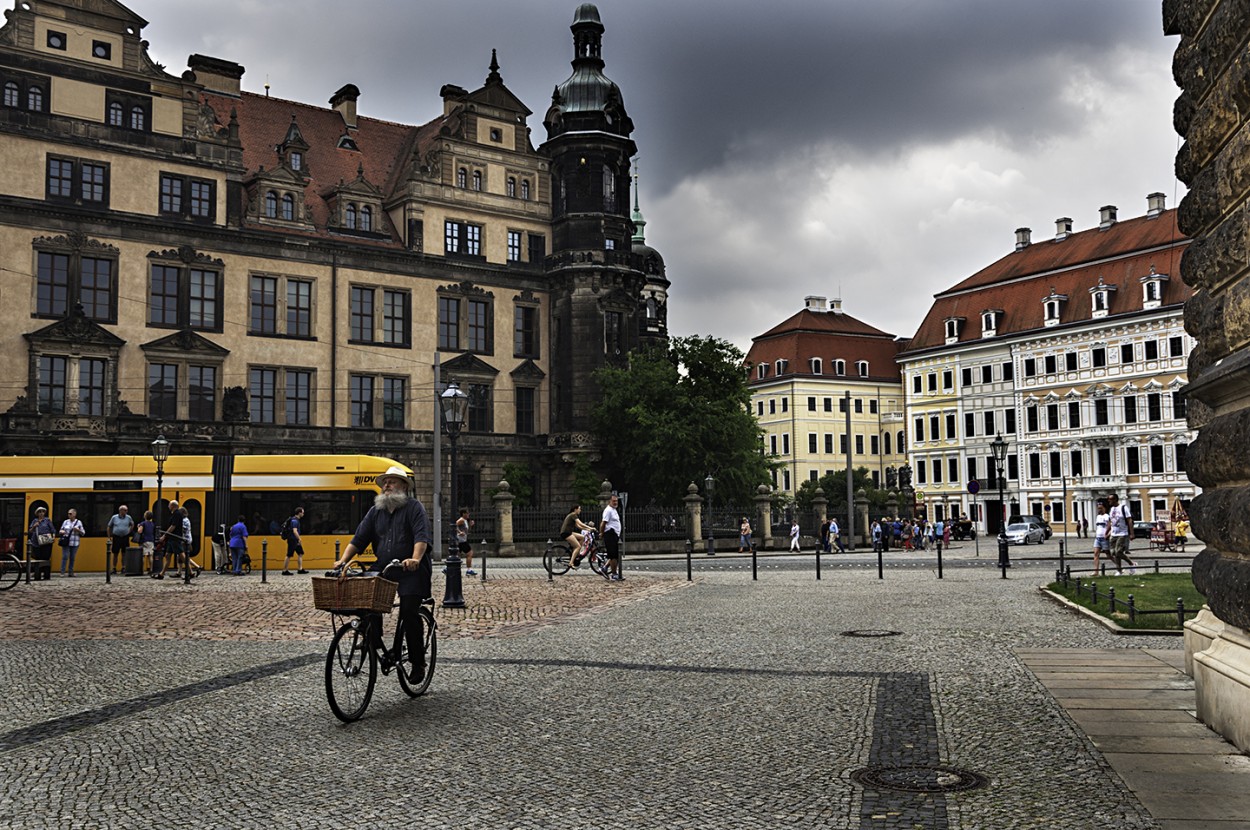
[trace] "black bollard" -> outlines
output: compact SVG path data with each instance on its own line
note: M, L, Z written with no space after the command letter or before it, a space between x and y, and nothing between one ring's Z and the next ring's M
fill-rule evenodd
M450 548L444 561L445 583L445 592L442 604L443 608L461 608L465 607L462 588L461 560L455 548Z
M687 539L685 547L686 551L687 579L688 581L692 581L692 559L693 539Z
M757 550L755 542L753 540L750 545L752 560L752 576L754 582L758 579L757 572Z
M816 550L816 580L821 581L821 549L818 543Z
M883 550L879 548L877 552L878 564L878 576L879 580L883 579Z
M548 538L547 542L546 557L550 557L552 554L551 548L552 544L552 540ZM548 582L553 583L553 569L550 567L546 567L548 575ZM574 556L570 550L569 556Z
M480 546L481 555L480 558L480 581L485 582L487 578L486 574L487 566L487 554L486 539L482 538Z
M1065 556L1065 540L1059 540L1059 569L1061 573L1064 570Z
M268 540L262 540L262 583L267 583L267 554Z
M943 549L943 541L939 538L937 541L937 553L938 575L938 579L943 579L943 559L942 555Z
M1005 535L1000 533L998 540L999 566L1002 572L1002 580L1007 578L1006 569L1010 567L1009 560L1008 546L1009 544Z

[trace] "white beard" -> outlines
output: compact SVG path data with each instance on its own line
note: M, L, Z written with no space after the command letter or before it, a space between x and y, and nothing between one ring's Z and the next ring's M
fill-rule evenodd
M374 506L391 514L404 505L409 499L407 492L398 492L384 493L386 492L377 494L374 501Z

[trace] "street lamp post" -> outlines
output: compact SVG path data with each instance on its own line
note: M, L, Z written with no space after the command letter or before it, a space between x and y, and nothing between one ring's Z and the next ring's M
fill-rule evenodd
M443 420L443 428L448 437L450 446L450 499L451 513L457 516L457 440L465 424L468 406L468 397L453 380L440 396ZM462 590L461 563L456 537L456 525L454 519L449 528L450 542L445 562L445 592L442 607L461 608L465 606Z
M1006 458L1007 444L1000 432L991 444L991 449L996 467L1000 509L1000 528L998 539L999 566L1002 571L1002 578L1006 579L1006 569L1010 567L1008 549L1008 542L1006 532L1006 520L1003 469Z
M168 457L170 444L162 434L158 434L157 438L151 443L152 456L157 466L157 482L156 521L155 526L157 535L163 531L161 511L162 507L163 466ZM149 565L155 570L155 551L154 549L153 562Z
M712 500L714 488L714 477L709 473L704 480L707 503L707 518L706 522L707 532L707 555L711 556L715 556L714 538L712 524Z

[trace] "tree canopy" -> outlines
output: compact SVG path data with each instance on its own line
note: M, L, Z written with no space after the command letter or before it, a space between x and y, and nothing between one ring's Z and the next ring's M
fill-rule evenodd
M604 463L615 486L637 492L643 499L678 505L692 481L702 490L704 478L710 472L715 478L715 499L746 504L759 485L771 481L770 464L761 453L761 431L749 408L750 398L742 352L728 342L714 337L688 336L632 352L625 367L603 367L595 375L603 396L592 413L596 436L604 451Z
M846 469L841 469L824 475L817 481L806 480L801 483L795 498L797 504L804 510L810 509L818 487L824 490L829 512L838 515L845 515L847 507L846 502ZM853 469L852 485L853 493L857 494L860 489L864 489L869 505L870 512L874 514L884 509L889 495L888 490L875 488L869 469L861 466Z

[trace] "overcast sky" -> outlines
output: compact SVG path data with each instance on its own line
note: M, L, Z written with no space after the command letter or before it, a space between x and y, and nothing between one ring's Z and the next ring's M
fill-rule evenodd
M1097 225L1101 205L1117 204L1121 219L1145 214L1147 193L1163 191L1171 208L1184 192L1172 174L1177 138L1170 121L1176 90L1169 71L1176 39L1162 36L1159 0L1059 0L1025 3L990 0L627 0L599 2L606 74L620 86L635 128L647 242L663 254L672 286L669 319L672 334L714 334L747 349L752 338L799 310L806 295L842 296L847 312L895 335L912 335L935 294L1013 250L1016 227L1032 227L1035 241L1053 236L1055 218L1072 217L1077 232ZM178 75L195 52L244 64L243 89L322 106L346 82L361 88L360 114L411 124L425 123L441 111L440 86L449 82L473 90L484 82L492 48L497 49L504 83L530 107L534 145L546 139L541 121L554 86L571 74L573 0L269 0L126 0L150 24L144 31L154 58Z

